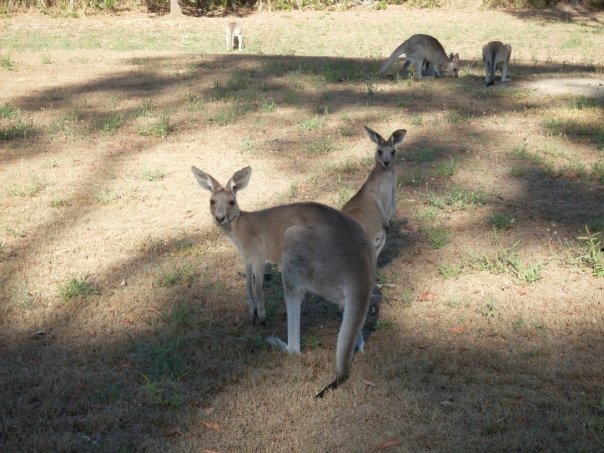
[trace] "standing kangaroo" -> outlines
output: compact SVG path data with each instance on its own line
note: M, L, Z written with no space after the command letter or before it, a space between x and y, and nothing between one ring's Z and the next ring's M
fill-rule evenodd
M214 178L193 166L193 173L202 188L211 191L210 210L214 222L227 234L237 247L245 262L247 295L250 313L254 318L265 319L265 311L262 295L262 286L266 263L280 264L286 305L288 338L287 344L275 337L268 340L289 353L300 354L300 319L301 305L307 292L311 292L338 304L343 310L343 317L338 336L336 358L336 378L316 396L321 398L329 390L338 388L349 377L355 346L363 350L362 327L365 321L375 275L376 255L361 226L354 220L327 206L316 203L298 203L274 207L252 212L240 211L235 194L247 186L251 175L251 167L237 171L223 187Z
M507 76L508 67L512 49L510 44L503 44L501 41L491 41L483 46L482 51L484 65L485 79L486 86L494 85L495 74L496 68L501 68L501 81L504 82L510 81Z
M357 220L362 226L376 250L376 258L386 243L386 230L396 213L395 202L395 194L397 183L397 177L394 165L395 152L399 150L406 135L406 130L400 129L393 132L387 141L382 136L365 125L364 127L369 137L376 144L375 159L375 164L363 186L358 191L342 208L341 212Z
M241 51L242 49L242 29L240 25L236 22L230 22L225 26L225 30L227 50L232 50L236 48Z
M425 62L432 63L432 69L437 76L441 75L440 71L445 68L450 75L454 77L458 77L459 67L459 53L447 55L441 43L435 38L429 35L421 34L414 34L394 50L388 60L383 64L378 73L379 75L383 75L388 69L401 55L405 54L405 62L401 71L405 71L412 62L416 67L415 76L418 80L422 78L422 70L426 70Z

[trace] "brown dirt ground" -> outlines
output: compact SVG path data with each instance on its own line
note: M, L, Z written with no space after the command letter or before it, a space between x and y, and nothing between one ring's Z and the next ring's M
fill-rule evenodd
M301 51L285 73L262 72L271 50L253 57L168 51L53 50L12 53L16 69L1 72L0 104L16 105L34 133L25 139L0 142L0 243L5 254L0 261L2 309L0 313L0 386L10 402L1 410L0 441L25 450L106 451L372 451L568 451L602 447L603 384L604 283L576 262L583 223L604 217L602 183L576 176L550 177L532 166L521 178L509 174L519 163L509 152L523 143L557 167L579 162L590 168L602 155L591 137L569 132L553 136L544 131L543 118L580 96L602 98L602 74L578 70L559 76L558 66L579 57L565 49L554 63L544 48L518 49L513 83L485 92L480 85L480 64L468 57L468 77L457 80L376 82L376 95L368 95L366 83L321 83L309 74L295 80L295 67L336 47L321 44ZM332 378L337 313L321 305L308 307L303 327L310 339L302 357L285 357L254 342L259 335L284 332L278 283L266 284L274 319L265 328L247 324L242 269L235 247L212 226L207 211L207 195L198 189L188 167L193 163L224 182L237 169L250 164L255 169L250 185L238 198L246 210L286 201L311 199L341 206L340 187L356 190L365 177L372 149L361 127L365 123L384 133L402 126L408 129L405 154L432 148L463 163L451 181L428 177L422 184L401 185L398 206L399 226L391 234L379 276L386 281L380 327L369 336L367 354L356 357L351 382L319 403L309 397ZM210 123L205 112L191 112L183 107L188 92L211 94L214 83L230 79L233 67L252 70L277 103L274 112L255 112L223 127ZM14 26L66 33L116 25L169 32L172 27L190 25L192 21L123 14L68 21L25 15ZM428 208L431 193L445 194L451 185L486 192L490 202L467 210L443 209L438 219L455 238L441 250L429 248L420 215ZM514 246L525 263L544 263L542 278L531 286L511 275L466 268L458 278L444 279L436 268ZM398 12L414 26L426 17L442 25L448 17L481 24L495 12L423 11L389 8L388 12L362 9L334 14L344 36ZM155 346L171 339L175 328L186 347L188 374L160 382L164 399L154 400L145 379ZM140 135L136 118L112 135L89 129L111 113L131 114L150 98L157 112L170 111L171 133L164 139ZM88 275L101 294L82 300L62 301L56 289L73 275ZM291 13L256 13L246 18L251 30L265 24L273 34L293 21ZM179 265L193 266L194 281L166 288L157 284L161 275ZM306 144L323 134L339 145L326 155L308 157ZM301 119L314 118L326 103L331 111L323 130L304 133L299 126ZM492 213L511 212L515 223L510 231L495 233L488 223ZM192 325L174 327L169 315L179 302L191 310ZM400 178L436 166L404 157L398 167ZM361 42L369 55L387 55L401 32L376 45ZM32 177L45 183L36 197L15 197L10 190L32 183ZM325 18L323 13L304 12L294 15L300 29ZM592 109L579 118L592 130L602 124L601 110ZM96 200L100 190L116 192L118 200L103 206ZM470 56L480 37L454 42ZM159 181L146 181L140 173L158 168L166 175ZM333 168L347 160L359 165L354 173ZM76 109L80 116L75 123L62 120ZM451 119L451 110L466 114L459 122ZM205 101L211 114L223 104ZM334 44L342 35L328 33L326 40ZM221 29L223 17L205 26ZM521 18L516 20L549 21L550 17ZM58 199L67 203L58 209L49 205ZM182 401L167 401L170 394L181 395ZM603 23L599 12L589 26ZM43 52L53 64L39 63Z

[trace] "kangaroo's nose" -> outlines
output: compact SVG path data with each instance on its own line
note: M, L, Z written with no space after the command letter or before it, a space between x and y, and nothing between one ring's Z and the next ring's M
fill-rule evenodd
M225 216L224 215L220 215L215 217L216 221L218 224L222 224L225 220Z

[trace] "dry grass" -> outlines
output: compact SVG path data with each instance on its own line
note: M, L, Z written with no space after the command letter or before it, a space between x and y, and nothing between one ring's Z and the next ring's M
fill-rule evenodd
M389 9L385 11L358 9L342 12L262 13L243 18L247 47L243 53L223 54L222 19L186 18L179 20L134 15L73 19L21 16L0 19L0 175L0 449L8 451L408 451L593 451L604 449L604 286L598 231L604 230L604 144L602 79L603 14L590 22L482 11ZM248 323L241 264L234 246L210 224L206 194L200 191L188 169L192 163L224 181L236 170L250 164L255 169L249 186L238 198L245 210L296 200L316 200L340 207L361 185L371 164L372 146L362 130L363 123L386 135L400 126L408 130L399 172L398 220L379 263L384 302L367 322L367 352L355 358L351 381L319 402L312 396L332 378L339 314L332 305L312 299L303 310L303 356L289 357L268 348L262 337L285 334L285 312L277 269L264 282L269 321L264 327ZM413 32L430 32L464 59L465 69L458 80L375 79L372 75L392 49ZM512 83L485 89L481 80L480 44L493 37L513 43ZM589 78L597 88L580 95L536 89L532 82Z

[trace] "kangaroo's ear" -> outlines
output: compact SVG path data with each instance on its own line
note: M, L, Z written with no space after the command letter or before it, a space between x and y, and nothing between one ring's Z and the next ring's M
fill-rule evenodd
M220 187L220 184L211 176L202 171L194 166L191 166L191 169L198 183L202 188L206 190L213 191Z
M459 61L459 53L455 53L454 56L454 61Z
M372 142L373 142L377 145L380 146L385 144L385 141L382 136L365 125L364 128Z
M403 141L406 135L407 131L404 129L400 129L393 132L390 137L389 140L394 148L399 148Z
M251 167L248 166L238 171L232 176L227 185L233 192L244 189L248 184L252 171Z

